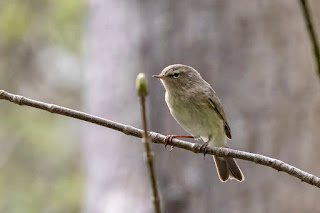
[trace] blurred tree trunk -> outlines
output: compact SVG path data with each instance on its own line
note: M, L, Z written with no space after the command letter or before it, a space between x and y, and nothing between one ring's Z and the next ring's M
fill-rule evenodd
M138 16L135 7L136 2L104 1L90 1L90 9L87 40L85 50L87 54L86 63L86 80L87 84L85 94L86 110L91 113L120 122L140 127L140 111L137 96L135 90L135 78L139 68L139 56L136 51L139 46L140 37ZM132 212L149 212L153 209L150 200L150 190L143 158L142 144L131 141L140 139L128 137L118 132L91 125L86 125L84 134L85 138L85 152L86 156L88 185L87 195L86 212ZM124 152L120 150L128 150Z
M318 165L320 144L318 143L320 122L320 110L319 80L315 71L312 53L302 14L297 1L268 1L250 2L242 0L236 4L232 1L205 0L193 1L113 1L91 0L86 49L86 111L120 122L140 126L139 106L134 87L135 77L138 72L146 72L149 77L160 72L165 66L175 63L183 63L195 67L217 92L225 108L234 138L228 144L233 148L259 153L280 159L319 176ZM237 160L246 177L245 183L230 181L224 184L219 182L212 159L209 155L204 162L202 156L176 149L172 152L166 152L162 145L152 145L156 155L156 171L160 183L164 212L314 212L320 209L317 199L318 189L307 185L285 174L247 162ZM150 197L151 193L142 154L142 145L131 141L138 140L104 128L86 124L84 128L85 149L88 181L86 212L152 212ZM150 78L149 106L151 130L169 134L185 134L170 115L164 100L164 90L158 80Z

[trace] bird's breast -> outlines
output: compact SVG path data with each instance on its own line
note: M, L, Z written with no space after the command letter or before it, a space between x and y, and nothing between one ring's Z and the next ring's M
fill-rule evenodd
M166 91L165 99L170 111L170 112L177 122L188 132L194 136L203 136L207 137L210 135L215 135L217 131L223 127L223 123L222 121L215 111L206 100L200 100L193 96L188 97L184 94L176 95L178 94L173 95L167 92Z

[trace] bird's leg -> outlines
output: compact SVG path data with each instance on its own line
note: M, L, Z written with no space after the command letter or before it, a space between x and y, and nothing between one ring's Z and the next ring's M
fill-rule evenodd
M207 147L209 143L210 142L205 142L200 146L200 150L203 151L204 156L204 160L205 160L206 150L207 152Z
M174 138L195 138L192 136L186 136L172 135L168 135L165 140L165 150L169 142L171 143ZM174 146L171 146L170 150L171 152L174 148Z

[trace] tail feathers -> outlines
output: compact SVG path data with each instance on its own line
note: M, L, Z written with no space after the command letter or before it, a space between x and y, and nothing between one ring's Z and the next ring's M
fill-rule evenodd
M229 168L230 174L233 178L241 182L242 181L244 180L244 176L243 176L242 172L234 159L230 157L227 157L226 160Z
M238 181L242 182L244 179L244 177L241 171L236 162L233 158L229 157L219 157L213 156L217 170L218 176L219 174L219 178L222 182L226 182L229 179L235 179Z

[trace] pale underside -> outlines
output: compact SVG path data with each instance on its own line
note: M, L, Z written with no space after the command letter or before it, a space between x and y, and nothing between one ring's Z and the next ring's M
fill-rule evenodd
M182 95L176 95L174 96L166 92L165 99L170 111L170 112L177 122L189 133L196 138L200 137L204 142L209 142L209 146L227 147L227 141L224 126L224 122L211 104L207 101L197 102L191 101Z

